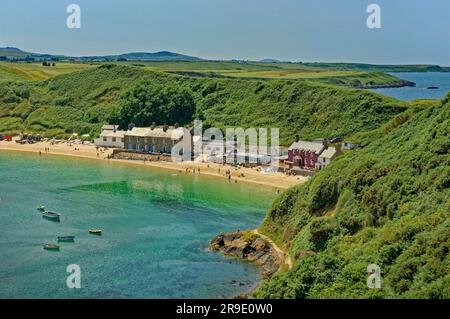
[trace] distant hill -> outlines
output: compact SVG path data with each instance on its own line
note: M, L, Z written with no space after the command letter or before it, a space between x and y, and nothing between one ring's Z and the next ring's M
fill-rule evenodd
M0 52L4 52L17 53L22 53L26 54L27 53L23 51L18 48L12 47L2 47L4 48L0 48Z
M212 61L210 60L168 51L150 52L133 52L115 55L87 56L72 56L45 54L35 53L24 51L16 47L4 47L0 49L0 60L5 60L18 62L49 61L71 61L94 62L136 61L151 62L176 61L191 62ZM286 62L271 58L267 58L259 61L252 61L236 59L230 61L242 64L269 64L274 67L283 67L288 65L290 69L328 70L331 71L360 71L383 72L450 72L450 67L445 67L437 65L418 64L416 65L385 65L354 63L341 63L301 62L297 63L285 61Z
M103 56L86 56L80 58L83 60L109 61L119 61L123 60L130 61L203 61L202 58L185 55L168 51L161 51L153 53L145 52L134 52L117 55Z
M4 47L0 49L0 56L5 57L9 60L28 60L26 61L35 60L39 61L46 60L70 60L93 61L204 61L204 59L198 57L190 56L168 51L162 51L153 53L145 52L134 52L117 55L93 56L84 56L80 57L48 54L42 54L27 52L15 47Z
M266 58L268 59L263 59L258 62L269 63L276 63L280 62L280 61L276 59Z

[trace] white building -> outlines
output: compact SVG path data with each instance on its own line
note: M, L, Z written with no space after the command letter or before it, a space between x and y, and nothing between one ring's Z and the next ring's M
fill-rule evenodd
M170 154L173 148L184 136L184 127L154 126L149 127L132 127L132 129L125 132L125 149L141 152L159 153Z
M343 142L342 143L342 148L347 150L351 150L357 147L358 145L358 144L350 142L345 141Z
M329 147L323 151L319 156L317 161L315 165L316 169L321 169L330 164L333 159L337 156L338 156L340 152L335 148L333 147Z
M94 140L94 144L97 146L101 147L124 148L124 139L125 131L120 130L116 130L118 126L114 125L104 125L103 124L101 133L99 138Z

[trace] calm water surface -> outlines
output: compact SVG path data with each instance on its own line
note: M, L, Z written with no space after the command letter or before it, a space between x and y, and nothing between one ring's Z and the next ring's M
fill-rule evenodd
M274 189L238 183L229 185L225 180L202 176L194 176L116 163L109 163L53 156L0 152L0 298L212 298L229 297L252 289L259 279L259 270L254 266L207 251L209 240L219 232L256 227L262 220L275 195ZM81 268L81 289L67 289L66 284L66 266L77 263ZM41 244L55 241L57 235L76 235L75 243L63 243L59 252L44 251ZM61 223L44 220L35 208L39 203L62 214ZM93 227L103 228L103 236L90 235L87 230Z
M404 101L409 101L415 99L443 99L450 90L450 72L445 73L437 72L398 72L391 74L405 80L411 81L416 83L416 87L389 88L372 90L384 95L391 96ZM439 89L427 89L433 86Z

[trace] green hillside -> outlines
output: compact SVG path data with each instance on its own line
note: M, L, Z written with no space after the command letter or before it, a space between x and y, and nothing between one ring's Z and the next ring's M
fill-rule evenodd
M347 137L359 132L372 130L407 108L408 104L370 92L303 80L248 80L188 77L160 72L151 72L141 68L115 65L103 65L101 66L54 77L45 81L33 82L9 82L0 87L0 131L16 132L23 131L41 132L48 136L64 136L73 132L95 135L99 133L100 126L106 122L122 123L120 116L123 106L127 104L126 97L139 88L143 81L149 85L175 86L186 91L194 99L195 107L191 120L179 124L189 125L195 117L204 118L206 125L218 127L279 127L282 144L288 145L298 133L306 138L340 136Z
M165 72L193 77L220 78L259 79L282 79L289 80L300 79L355 88L391 87L412 85L412 83L386 73L368 71L323 69L306 67L302 64L275 63L264 63L248 62L244 63L232 61L182 61L172 60L170 61L117 61L106 63L141 68L147 71ZM96 66L106 65L105 62L97 61L86 62L64 61L57 61L55 67L43 66L41 62L14 63L3 61L0 65L0 82L6 80L44 80L59 75Z
M339 157L327 168L316 175L306 184L292 188L275 201L259 230L289 250L296 260L294 268L263 283L256 293L256 297L269 298L450 298L450 137L450 95L439 105L415 106L366 136L373 136L365 148ZM368 289L366 285L366 267L370 264L377 264L381 267L382 289Z

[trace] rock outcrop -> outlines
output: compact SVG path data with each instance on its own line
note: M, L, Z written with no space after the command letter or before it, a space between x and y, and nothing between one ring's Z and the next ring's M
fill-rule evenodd
M248 261L253 262L262 268L262 274L265 278L270 277L277 272L280 267L282 256L273 248L271 244L256 234L255 234L250 231L235 231L237 232L222 233L211 240L210 249L215 252L220 252L227 256L241 258Z

